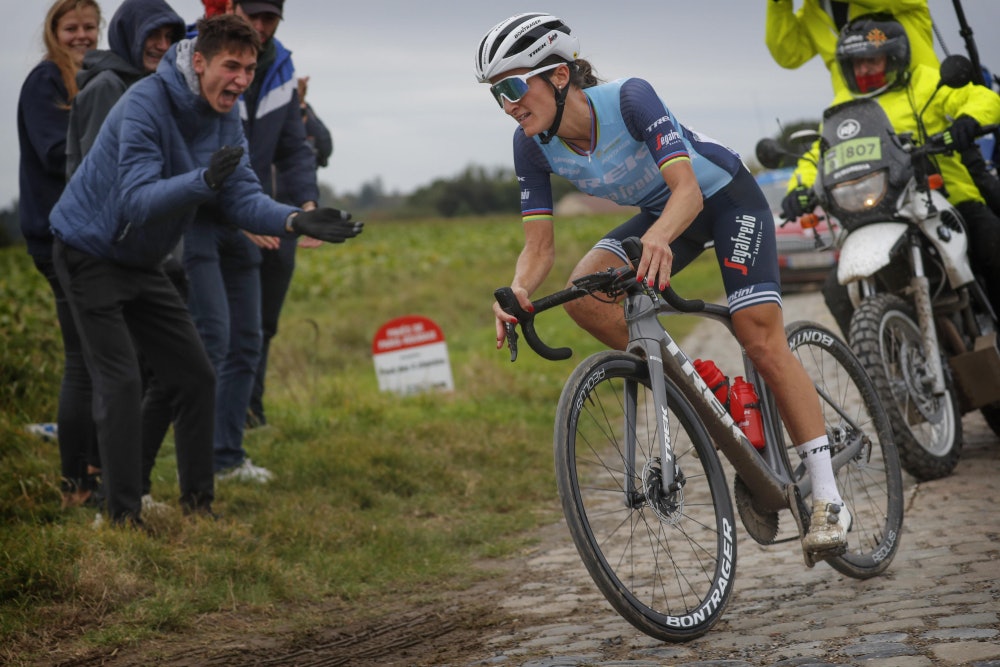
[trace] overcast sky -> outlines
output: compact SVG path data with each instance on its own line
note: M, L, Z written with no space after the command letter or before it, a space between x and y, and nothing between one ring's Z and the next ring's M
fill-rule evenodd
M502 18L524 11L546 11L562 17L581 41L581 56L589 59L604 80L635 75L649 80L681 122L750 156L758 138L775 134L778 122L818 117L832 96L827 72L818 58L797 70L784 70L772 61L763 41L766 0L551 0L521 4L450 0L367 0L349 3L326 0L289 0L276 36L292 51L298 74L311 76L308 99L334 135L335 149L330 166L319 171L319 179L338 192L356 192L362 184L380 178L387 192L409 192L438 178L456 175L469 165L510 167L513 121L501 113L486 88L475 80L472 57L482 35ZM17 94L27 74L43 55L41 27L49 2L32 0L19 3L18 10L5 12L8 36L0 45L0 88L9 92L0 101L0 180L0 208L9 206L18 194ZM974 32L983 64L1000 72L1000 0L963 0L963 7ZM965 52L951 0L930 0L931 10L949 52ZM173 0L172 7L189 23L204 13L201 0ZM101 1L105 25L121 0ZM99 48L108 48L104 29Z

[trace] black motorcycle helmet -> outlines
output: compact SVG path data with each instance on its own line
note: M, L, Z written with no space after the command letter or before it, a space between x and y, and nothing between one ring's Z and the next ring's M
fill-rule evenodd
M879 13L859 16L849 22L841 32L836 46L835 57L848 87L856 97L873 97L907 82L910 59L910 47L904 28L890 14ZM855 77L854 60L873 58L886 55L886 65L884 73L876 76Z

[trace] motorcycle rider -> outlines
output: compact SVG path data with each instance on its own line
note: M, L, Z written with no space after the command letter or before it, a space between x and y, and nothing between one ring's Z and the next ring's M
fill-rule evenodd
M932 20L927 0L844 0L840 1L818 0L803 0L799 10L794 10L794 0L767 0L765 32L765 44L777 64L786 69L797 69L819 54L829 72L834 95L846 93L846 83L835 60L837 36L849 21L859 16L880 12L891 13L906 31L910 42L911 62L915 65L939 66L938 58L934 50Z
M885 112L896 133L912 133L915 143L922 144L931 135L947 130L946 139L955 153L930 156L933 170L941 175L944 183L943 192L964 218L969 239L969 257L973 270L983 278L994 310L1000 313L1000 264L994 260L1000 253L1000 219L988 206L958 153L973 144L981 126L1000 122L1000 96L989 88L971 83L960 88L939 87L940 74L938 69L922 65L911 66L909 42L902 25L887 14L871 14L858 17L846 25L837 41L836 58L848 89L834 98L833 105L860 98L874 98ZM782 203L783 216L793 219L812 211L817 203L811 187L817 177L818 142L799 161L791 182L792 186ZM842 331L847 335L853 308L845 288L837 282L834 269L823 288L824 298Z

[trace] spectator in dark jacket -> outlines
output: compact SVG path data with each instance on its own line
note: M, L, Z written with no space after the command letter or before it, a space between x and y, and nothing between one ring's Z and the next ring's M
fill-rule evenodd
M48 11L43 32L46 51L44 59L30 72L21 89L18 103L17 120L20 154L19 179L19 210L21 230L36 268L47 280L54 295L64 350L64 368L60 390L57 420L61 465L61 486L63 507L76 506L87 502L96 491L99 473L95 430L91 409L91 386L78 336L69 307L52 265L52 237L49 220L50 212L65 187L66 141L70 104L77 93L76 74L83 62L86 53L96 47L99 35L100 13L98 4L92 0L56 0Z
M246 143L236 103L254 76L260 39L246 22L228 15L200 21L198 40L183 40L169 50L154 74L135 83L115 105L50 216L54 233L53 258L58 278L66 293L81 337L94 387L94 405L109 514L112 523L141 525L142 468L138 348L157 377L176 397L174 427L181 506L186 512L211 513L214 496L212 453L215 376L187 309L162 268L163 258L174 248L199 207L214 202L254 233L281 236L304 233L330 241L344 241L360 232L360 224L346 222L342 213L328 208L305 213L266 197L244 154Z
M278 249L261 249L262 259L260 271L261 291L262 342L260 360L256 373L250 401L247 422L249 428L266 425L267 421L263 401L271 339L277 334L280 314L294 273L297 246L310 247L309 239L282 239ZM326 167L333 150L333 141L329 130L306 101L306 95L309 77L301 77L297 79L301 116L305 129L307 142L314 152L317 167ZM272 164L272 176L276 185L276 199L286 203L294 203L294 194L285 184L285 174Z
M71 107L67 147L67 177L71 176L93 143L110 110L132 84L156 71L160 61L170 47L185 36L185 25L182 18L163 0L125 0L111 18L108 31L109 50L93 50L84 57L83 67L76 77L80 90ZM151 496L151 474L157 453L172 420L172 398L143 364L143 509L163 508L162 503L156 503ZM182 295L186 295L186 282L177 252L171 253L164 261L164 270Z

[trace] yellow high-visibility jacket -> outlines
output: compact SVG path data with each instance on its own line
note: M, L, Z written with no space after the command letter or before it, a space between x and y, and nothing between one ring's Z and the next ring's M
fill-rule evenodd
M831 82L835 96L848 90L835 57L838 32L831 16L820 6L820 0L805 0L798 11L794 11L794 0L767 0L765 42L774 60L781 66L788 69L798 68L818 54L823 60L831 75ZM905 30L911 49L911 69L920 64L938 68L939 61L933 47L932 23L927 0L850 0L847 18L852 19L860 15L883 11L891 13Z
M1000 95L983 85L970 84L958 89L943 87L934 96L940 77L939 68L919 65L911 71L910 79L906 86L888 91L874 98L886 113L896 133L912 132L916 142L920 143L917 121L920 110L931 100L922 117L927 134L932 135L947 129L957 117L965 115L971 116L982 125L1000 123ZM932 156L940 171L951 203L955 204L970 200L984 202L983 198L957 153ZM797 186L799 176L803 185L811 186L816 179L819 145L817 141L799 162L789 184L789 191ZM845 89L845 93L834 98L832 105L850 101L854 97Z

